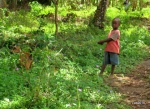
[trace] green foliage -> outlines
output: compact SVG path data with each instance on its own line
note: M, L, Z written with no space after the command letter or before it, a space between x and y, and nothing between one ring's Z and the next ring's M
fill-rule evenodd
M150 8L143 8L141 12L145 18L146 17L149 18L150 16Z
M46 6L45 7L40 4L36 1L34 1L29 4L31 8L31 11L32 15L38 16L42 15L46 15L54 11L54 8L53 8Z
M148 79L150 82L150 76L149 74Z
M148 50L146 49L150 43L150 39L148 31L142 26L140 27L131 22L131 14L127 15L126 13L118 14L119 10L114 8L109 8L110 11L107 12L106 26L105 30L100 30L92 26L89 27L87 22L72 22L67 23L59 22L59 36L56 40L54 36L54 23L45 18L40 18L36 16L47 14L48 10L55 11L50 7L44 7L33 1L30 5L32 8L31 12L20 11L16 12L11 12L9 16L5 16L3 19L0 19L0 24L5 25L0 27L0 75L0 109L16 109L20 108L35 109L78 109L106 109L110 107L113 109L126 109L130 108L123 103L121 103L122 95L117 92L106 85L102 77L98 77L99 67L103 61L104 49L105 45L101 46L97 44L98 41L107 37L107 35L111 28L110 24L113 17L118 16L120 17L122 23L120 27L121 33L121 45L120 64L115 71L118 73L127 73L144 58L149 54ZM31 53L34 61L30 70L26 71L24 67L20 66L19 59L19 54L11 54L9 47L15 44L20 46L23 51L27 52L32 51ZM71 11L82 18L90 18L90 14L95 10L91 9L92 10ZM61 8L62 12L60 15L67 15L66 9ZM109 74L109 70L107 69L104 75L105 79ZM90 12L87 14L79 15L83 12ZM138 25L139 19L134 20Z

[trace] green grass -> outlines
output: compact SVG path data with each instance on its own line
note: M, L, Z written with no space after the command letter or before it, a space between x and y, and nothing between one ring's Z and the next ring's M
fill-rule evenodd
M143 27L138 27L139 21L135 20L137 27L131 22L130 17L132 13L128 15L126 13L118 14L119 10L110 7L107 12L105 28L104 30L100 30L92 26L88 26L88 22L71 22L65 23L59 22L59 37L56 39L54 35L55 26L53 22L48 20L37 17L37 12L46 14L49 10L54 11L52 7L45 7L36 8L37 4L36 5L31 12L20 11L15 13L10 13L10 16L1 18L0 21L1 26L0 27L0 52L0 109L16 109L20 108L25 109L75 109L106 109L110 107L113 109L130 109L125 103L121 102L123 98L121 94L106 85L102 78L97 75L100 69L95 66L101 66L103 59L105 45L101 46L97 44L98 41L107 37L107 35L111 28L110 22L113 17L118 16L121 18L122 23L120 27L121 33L121 45L120 64L115 71L122 74L129 73L134 67L136 65L149 55L147 48L150 44L149 42L150 36L147 30ZM32 54L34 61L31 69L27 72L19 63L19 54L11 54L9 47L10 44L15 44L20 46L23 51L28 51L32 50ZM82 18L88 18L87 21L90 20L90 14L94 12L95 8L88 9L90 10L74 11L69 12L73 12ZM67 14L67 9L61 8L59 14L63 16ZM105 79L109 74L109 66L105 72ZM42 26L39 31L39 25L43 25Z

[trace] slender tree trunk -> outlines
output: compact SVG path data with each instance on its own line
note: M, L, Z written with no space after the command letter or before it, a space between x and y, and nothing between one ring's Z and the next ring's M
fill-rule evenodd
M0 8L6 8L7 7L6 0L0 0Z
M131 0L132 6L132 11L135 11L137 7L137 0Z
M95 0L92 0L92 5L95 5Z
M97 0L97 3L95 4L99 5L99 0Z
M84 4L84 0L81 0L81 4Z
M9 8L15 10L16 10L17 6L17 0L11 0L9 3Z
M0 18L3 18L4 17L4 13L2 9L1 8L7 8L7 5L5 0L0 0L0 14Z
M92 0L92 5L96 5L96 0Z
M56 26L55 34L56 38L58 35L58 0L56 0L55 5L55 28Z
M110 0L108 0L107 3L107 7L109 7L111 3Z
M59 0L59 4L61 7L64 6L65 2L64 0Z
M91 0L87 0L87 4L88 6L91 5Z
M139 9L142 10L143 6L143 0L140 0L139 3Z
M115 7L116 3L116 0L111 0L111 3L112 7Z
M49 1L49 5L51 6L52 5L52 1L50 0Z
M97 11L96 9L93 21L94 25L99 27L101 29L105 28L104 27L104 23L103 25L104 21L104 19L107 7L107 4L109 0L101 0L98 7L97 6Z

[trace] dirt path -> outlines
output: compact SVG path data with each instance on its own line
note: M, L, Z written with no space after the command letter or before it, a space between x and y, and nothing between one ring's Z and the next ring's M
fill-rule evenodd
M148 81L148 77L150 74L150 59L148 59L144 61L138 66L137 65L136 71L135 69L132 73L122 76L118 74L114 75L116 76L109 77L106 81L111 87L117 89L119 92L120 93L125 96L124 101L125 102L130 105L133 109L150 109L150 78Z

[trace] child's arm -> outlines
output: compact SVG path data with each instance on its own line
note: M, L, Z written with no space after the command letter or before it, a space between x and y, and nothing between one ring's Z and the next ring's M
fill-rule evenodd
M106 42L112 41L114 39L110 38L108 38L104 40L101 40L97 43L100 44L101 44L101 45Z

